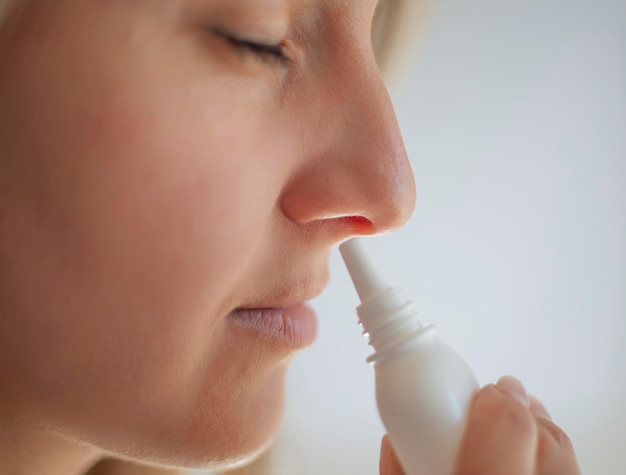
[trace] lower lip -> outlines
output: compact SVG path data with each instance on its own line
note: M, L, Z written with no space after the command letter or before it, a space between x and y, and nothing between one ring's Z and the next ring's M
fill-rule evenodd
M291 349L298 349L306 347L313 343L317 334L317 317L311 308L304 304L298 304L293 306L281 308L239 309L232 312L228 316L230 320L241 328L254 332L259 337L272 344Z

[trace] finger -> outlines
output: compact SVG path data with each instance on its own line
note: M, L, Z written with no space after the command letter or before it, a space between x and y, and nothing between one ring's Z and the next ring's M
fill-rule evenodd
M534 396L530 395L529 398L529 403L531 411L535 417L550 420L552 420L547 410L540 400Z
M498 475L526 475L532 472L535 456L535 447L537 440L537 428L534 418L523 402L527 393L513 381L506 379L502 389L492 384L485 386L476 395L469 412L467 426L457 462L457 469L455 475L483 474Z
M529 397L521 381L513 376L507 375L500 378L496 384L497 388L514 399L521 403L524 407L529 408L530 400L529 402Z
M382 440L381 446L380 465L379 467L381 475L404 475L404 472L397 458L387 435L385 435Z
M563 430L548 418L540 416L536 416L536 421L538 428L537 454L536 458L535 473L539 475L561 474L574 475L579 475L580 471L578 465L571 440Z

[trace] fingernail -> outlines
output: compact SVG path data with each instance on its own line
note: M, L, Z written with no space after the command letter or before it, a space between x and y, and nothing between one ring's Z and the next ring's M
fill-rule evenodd
M500 378L497 383L496 386L500 391L513 398L520 402L523 405L528 408L529 406L529 399L526 391L523 385L520 380L512 376L507 375Z
M552 419L544 405L543 405L539 399L531 395L529 398L531 412L537 417L552 420Z
M389 436L385 435L382 440L381 447L379 467L381 473L387 473L387 467L389 466L390 452L391 448L387 437Z

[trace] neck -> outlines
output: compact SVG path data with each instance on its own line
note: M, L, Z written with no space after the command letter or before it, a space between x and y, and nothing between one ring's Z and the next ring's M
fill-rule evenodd
M92 446L84 445L41 428L21 423L12 418L7 418L0 416L0 464L3 468L2 475L28 475L32 474L45 475L80 475L84 473L104 455L99 450Z

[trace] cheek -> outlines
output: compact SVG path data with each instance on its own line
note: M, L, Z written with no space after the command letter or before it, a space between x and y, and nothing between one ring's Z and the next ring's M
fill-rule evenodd
M100 318L111 332L123 335L139 324L159 331L158 322L171 327L183 324L185 315L196 315L202 308L205 315L222 313L225 298L254 253L276 199L272 191L276 186L257 165L264 157L245 156L245 151L220 142L204 129L202 134L188 126L185 131L176 130L175 123L164 134L154 133L165 128L163 123L154 124L154 118L135 115L127 109L111 109L111 118L124 117L134 130L132 140L123 133L97 131L98 144L94 148L93 132L88 130L70 143L57 143L45 150L32 150L30 158L38 156L36 166L25 170L14 197L13 217L7 216L9 254L25 264L23 282L31 295L37 295L31 314L44 313L50 318L68 319L69 305L84 325L87 312L95 322ZM49 315L56 308L60 315ZM63 141L56 135L54 142Z

